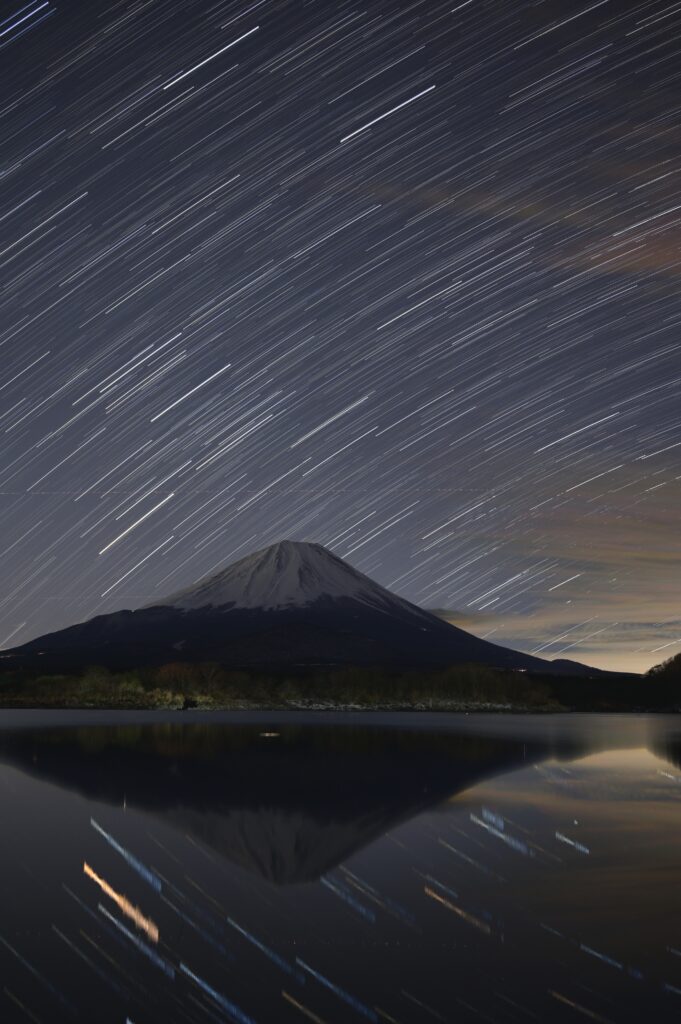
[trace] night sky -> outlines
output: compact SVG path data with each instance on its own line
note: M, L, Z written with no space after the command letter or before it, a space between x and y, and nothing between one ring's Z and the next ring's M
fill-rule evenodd
M282 537L318 541L396 592L493 640L549 656L574 657L603 667L643 669L681 650L681 402L681 3L500 0L259 0L255 2L40 0L24 6L5 5L0 20L0 568L0 645L11 646L92 615L147 603Z

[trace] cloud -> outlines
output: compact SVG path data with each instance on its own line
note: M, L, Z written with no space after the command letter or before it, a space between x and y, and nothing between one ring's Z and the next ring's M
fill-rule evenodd
M594 273L640 276L678 277L681 273L681 236L678 207L678 176L672 173L665 178L666 164L654 163L634 165L605 160L589 165L589 176L575 183L571 200L553 199L550 193L529 192L514 180L511 186L503 168L490 171L481 188L479 181L474 185L439 184L409 189L400 183L376 182L361 187L361 192L383 203L395 202L419 210L440 208L443 215L474 214L494 222L494 231L498 230L500 216L533 229L552 227L563 234L559 245L542 249L544 259L557 270L576 275ZM636 190L640 185L645 193L648 182L654 185L640 201L636 200ZM357 186L349 185L350 190L359 191Z
M681 505L681 485L675 479L669 483L667 504L652 508L644 501L613 494L609 507L594 506L587 488L580 498L558 506L547 505L532 519L532 530L509 536L489 529L477 540L491 549L503 545L505 562L529 565L536 561L538 553L551 562L551 575L523 596L524 605L519 608L511 593L505 606L480 613L457 603L437 613L459 627L497 643L546 657L570 657L604 669L641 672L681 651L681 548L678 541L678 509ZM570 581L557 587L563 579Z

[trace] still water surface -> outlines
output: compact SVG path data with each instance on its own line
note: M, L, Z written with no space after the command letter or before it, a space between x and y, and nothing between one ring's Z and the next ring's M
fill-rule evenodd
M681 1021L681 722L675 717L407 715L230 715L0 712L0 1021L156 1022L375 1023L631 1021Z

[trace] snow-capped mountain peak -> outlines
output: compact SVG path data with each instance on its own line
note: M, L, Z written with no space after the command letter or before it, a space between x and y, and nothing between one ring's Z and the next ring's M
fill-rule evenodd
M156 603L188 611L202 608L247 609L268 610L307 607L318 603L348 599L386 612L397 604L403 610L407 607L413 612L414 608L341 560L320 544L283 540L251 554L213 575Z

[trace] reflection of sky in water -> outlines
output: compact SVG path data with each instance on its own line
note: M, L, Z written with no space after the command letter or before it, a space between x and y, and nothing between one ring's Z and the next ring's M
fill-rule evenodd
M549 762L478 786L463 798L490 807L517 824L514 833L539 846L533 858L516 858L512 874L513 899L529 913L563 931L571 940L591 941L612 958L652 970L666 959L660 954L679 941L679 918L674 913L681 861L681 773L645 749L603 752L572 762ZM555 840L556 833L579 844L576 848ZM488 858L494 843L483 839ZM486 863L501 863L502 852L498 850L496 858ZM673 961L669 961L675 977L680 976Z
M186 756L172 760L170 776L186 786L181 806L134 808L135 792L99 799L74 792L49 740L5 748L0 774L3 823L0 844L0 1021L175 1021L336 1022L369 1020L416 1024L431 1021L677 1021L681 1012L680 770L644 746L607 750L608 737L570 722L570 744L583 732L595 753L571 753L552 732L557 756L540 757L549 719L536 718L513 745L507 723L503 744L453 745L450 756L461 779L482 778L477 784L446 782L454 796L442 800L435 775L445 763L432 758L440 737L387 735L380 741L399 750L406 772L393 778L412 819L400 821L400 800L376 787L363 802L358 780L366 770L366 743L356 736L344 754L342 741L329 763L300 750L298 736L242 740L212 761L226 790L247 756L263 761L263 791L277 792L288 763L302 758L323 781L327 800L316 804L313 787L299 804L266 806L252 792L240 802L238 783L223 806L212 803L206 775L189 807L196 767ZM327 865L335 850L354 851L316 880L274 885L265 876L278 856ZM99 739L89 735L81 770L94 776ZM131 909L158 928L158 942L135 923ZM259 744L284 742L278 760ZM363 846L379 821L388 833ZM669 744L650 742L651 749L669 752ZM84 861L105 887L83 871ZM378 776L377 748L369 749ZM214 845L198 838L202 826ZM417 814L416 788L424 795Z

